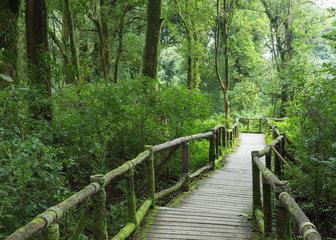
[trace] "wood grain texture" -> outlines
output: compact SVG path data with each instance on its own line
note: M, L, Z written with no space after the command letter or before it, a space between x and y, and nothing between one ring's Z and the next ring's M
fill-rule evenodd
M265 146L264 135L260 134L240 134L241 142L235 153L227 157L228 162L224 168L215 172L201 183L200 185L174 207L160 207L154 215L148 222L147 230L140 239L193 239L197 240L228 239L255 239L255 235L252 230L253 228L252 224L248 219L248 215L250 215L252 210L252 184L251 151L261 149Z

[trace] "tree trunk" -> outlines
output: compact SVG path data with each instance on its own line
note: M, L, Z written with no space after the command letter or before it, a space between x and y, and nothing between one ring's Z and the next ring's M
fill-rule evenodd
M226 121L229 122L230 118L229 103L229 99L228 92L230 83L229 72L229 55L228 36L228 15L227 0L224 0L224 14L223 35L224 51L225 61L224 74L224 79L225 91L223 95L224 95L224 106Z
M225 9L223 18L221 17L220 10L220 2L221 1L217 0L217 21L215 37L215 67L216 75L222 90L223 94L224 111L226 119L227 125L230 119L229 102L228 92L229 84L229 69L228 48L228 44L227 46L228 41L227 26L228 23L226 17L227 19L227 4L226 0L224 0L224 5ZM223 82L219 69L218 59L220 47L221 37L220 39L221 33L220 35L222 29L223 35L224 51L225 57L224 78L224 82Z
M114 77L114 83L117 84L118 84L118 80L119 70L120 59L123 49L123 43L124 29L125 21L127 13L130 9L130 7L126 7L126 8L123 13L118 29L119 45L117 50L115 62Z
M20 0L1 0L0 3L0 49L4 49L2 53L5 61L0 61L0 73L10 78L17 84L19 83L18 54L19 54L18 41L19 37L18 24ZM8 86L10 80L4 79L0 75L0 88Z
M109 33L107 23L107 17L106 8L107 10L106 0L100 0L99 4L98 5L96 1L95 4L97 5L93 8L97 11L95 11L94 15L90 14L88 16L92 22L93 22L96 27L99 39L100 59L101 64L103 71L104 78L108 83L110 80L110 70L111 66L109 54Z
M148 0L147 5L147 14L146 33L145 42L142 61L141 71L141 75L146 76L157 81L158 77L158 64L159 46L161 26L163 19L161 19L161 14L162 0Z
M71 55L72 65L70 70L71 82L75 83L75 85L78 85L80 80L79 61L78 56L78 52L75 40L75 32L74 27L73 16L70 3L70 0L65 0L65 7L66 13L65 15L67 19L66 21L67 25L67 29L69 33L70 41Z
M190 31L191 30L187 29L187 39L188 43L187 50L188 57L187 58L188 67L187 74L187 85L190 90L194 89L193 88L193 83L192 66L192 61L193 63L192 54L192 44Z
M45 1L43 0L26 0L26 12L25 16L26 28L27 51L29 75L29 80L31 88L34 92L34 99L31 103L31 109L35 119L43 118L49 121L52 120L52 106L49 98L52 94L50 71L49 62L49 48L47 34L47 15Z

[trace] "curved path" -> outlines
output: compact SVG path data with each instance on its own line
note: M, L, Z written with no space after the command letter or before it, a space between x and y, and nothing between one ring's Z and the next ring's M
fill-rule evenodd
M201 240L224 239L254 239L253 228L252 223L247 220L252 211L252 180L251 151L263 149L265 145L264 135L260 134L242 134L240 136L240 145L233 154L227 156L228 162L223 169L215 172L209 177L202 181L200 185L174 207L159 207L150 220L142 239L194 239Z

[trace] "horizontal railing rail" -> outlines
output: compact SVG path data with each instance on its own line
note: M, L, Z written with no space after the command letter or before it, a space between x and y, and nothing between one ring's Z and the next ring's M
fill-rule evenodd
M288 192L289 190L289 183L283 180L284 176L283 165L288 164L284 157L289 155L284 148L287 141L286 135L278 130L276 125L269 125L272 130L273 141L263 149L259 151L252 151L252 177L253 197L252 201L253 209L253 215L258 224L260 230L264 235L265 238L273 236L273 202L275 202L276 236L277 239L285 240L292 239L291 224L291 216L299 226L300 233L304 240L320 240L321 238L315 227L311 222ZM259 159L265 155L265 165ZM273 165L272 162L272 152L273 154ZM262 176L262 185L260 180ZM273 194L276 199L273 200ZM274 166L274 173L272 170Z
M280 122L284 120L283 119L271 118L261 118L263 117L258 118L240 117L239 116L239 121L242 120L244 120L244 124L246 124L246 130L242 127L240 128L240 132L246 132L250 133L251 132L262 133L262 129L264 125L264 129L267 130L268 128L268 121ZM251 122L255 121L259 122L255 124L258 127L254 129L251 123ZM261 123L265 122L264 123L264 124Z
M5 240L20 240L29 239L37 233L42 232L43 238L50 240L56 240L60 239L60 234L58 222L65 212L77 206L85 201L86 207L74 230L70 239L73 240L78 239L80 235L84 230L91 218L93 223L92 230L92 238L96 240L108 239L106 213L106 197L105 186L117 177L123 175L126 179L126 188L127 212L128 218L126 226L120 230L118 234L112 239L124 239L131 235L139 225L149 209L155 205L155 201L177 190L189 191L190 179L195 178L205 171L214 169L216 160L223 154L221 147L232 147L239 134L239 119L237 118L235 124L229 129L222 125L216 127L209 132L183 137L161 144L153 146L145 146L145 151L141 153L134 159L126 162L117 168L105 174L95 175L90 177L91 183L62 202L48 209L44 212L37 216L30 222L13 233ZM174 186L156 193L155 190L155 179L154 154L164 150L171 149L166 159L156 167L156 171L160 169L164 163L168 161L173 154L182 145L182 177ZM206 139L209 138L209 163L192 174L189 173L189 142L198 139ZM136 193L134 187L134 169L142 163L144 166L145 176L144 180L145 192L145 199L141 206L137 209Z

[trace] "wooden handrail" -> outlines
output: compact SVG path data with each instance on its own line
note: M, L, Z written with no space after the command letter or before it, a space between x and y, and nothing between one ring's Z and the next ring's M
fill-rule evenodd
M272 188L274 189L276 200L276 229L277 239L284 239L282 240L292 239L291 233L290 214L299 225L300 233L303 236L304 240L321 240L321 236L316 230L314 226L294 200L288 193L288 182L281 180L283 176L283 168L282 164L289 164L283 159L286 154L285 148L286 136L277 129L276 125L270 125L272 131L273 141L263 149L259 151L252 151L252 156L253 202L253 217L258 220L258 224L263 232L265 238L271 237L273 228L272 203ZM271 169L271 155L274 151L274 174ZM263 180L262 184L263 202L261 199L260 174ZM266 156L266 167L260 160L262 156ZM260 214L262 208L264 214Z
M105 207L106 195L105 190L105 185L118 176L126 175L127 189L127 194L129 221L127 224L113 239L124 239L130 235L140 223L149 208L155 204L155 200L180 189L188 190L189 179L198 176L205 171L214 168L215 161L219 156L219 146L232 146L235 139L238 138L239 126L239 119L237 118L235 123L229 130L223 125L216 126L210 132L202 133L180 138L154 146L147 146L145 151L141 153L135 158L126 162L117 168L103 175L97 175L90 177L94 180L83 189L60 203L48 209L44 212L36 217L30 222L13 233L5 240L21 240L28 239L38 232L46 229L48 236L54 236L54 238L50 237L45 239L58 239L59 235L57 221L62 217L63 213L76 206L90 197L93 199L93 210L90 206L78 225L75 232L73 235L74 239L83 230L91 215L100 221L93 229L95 238L104 239L107 237L107 233ZM161 151L171 148L176 148L182 144L185 150L182 157L184 162L181 179L174 186L155 194L154 159L154 154ZM191 175L189 172L189 149L188 142L194 140L199 139L210 138L209 159L209 164L201 168ZM134 168L145 162L147 200L143 204L138 211L135 211L135 197L133 180L134 176ZM172 154L168 154L168 160Z

